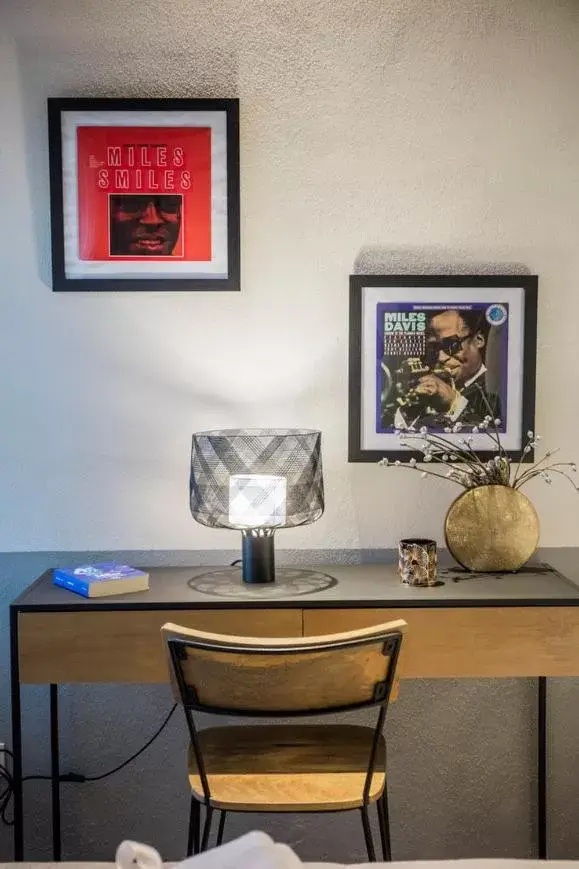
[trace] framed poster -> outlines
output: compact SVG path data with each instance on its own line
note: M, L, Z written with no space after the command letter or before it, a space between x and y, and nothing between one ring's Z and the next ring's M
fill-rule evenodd
M239 131L239 105L237 99L48 99L53 291L146 290L240 290Z
M349 462L373 462L385 458L409 462L413 453L402 445L396 431L411 427L441 434L457 442L468 433L473 448L484 461L495 455L490 438L477 428L487 415L500 421L497 426L503 448L510 458L518 458L529 430L534 430L537 301L537 276L365 276L350 276L349 415ZM525 456L525 462L533 459L532 451ZM450 432L455 425L460 431Z

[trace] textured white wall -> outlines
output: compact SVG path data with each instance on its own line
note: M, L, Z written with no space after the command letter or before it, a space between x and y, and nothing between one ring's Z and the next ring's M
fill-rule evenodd
M540 275L538 425L546 441L577 457L577 371L579 166L579 16L576 2L529 0L371 0L308 2L304 0L176 0L172 2L121 0L4 0L0 5L0 184L0 267L2 400L0 550L119 548L230 548L231 533L203 529L189 517L187 485L190 437L193 430L222 426L279 425L320 427L323 431L328 512L315 526L279 533L280 548L390 546L400 535L417 532L441 537L442 515L455 490L367 465L347 465L347 275L356 268L513 270L522 267ZM53 294L49 288L49 231L45 97L72 96L237 96L241 99L242 294ZM577 544L579 504L564 485L534 491L543 521L543 545Z

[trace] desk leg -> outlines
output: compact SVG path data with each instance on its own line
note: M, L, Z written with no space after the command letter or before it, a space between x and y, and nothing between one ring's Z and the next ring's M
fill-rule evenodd
M61 860L60 783L59 746L58 701L58 685L50 684L50 719L51 753L51 780L52 802L52 827L53 849L53 861L57 862Z
M21 701L21 689L19 675L18 611L11 607L10 614L11 675L11 706L12 728L13 771L14 815L14 837L13 844L15 861L22 861L24 848L23 825L22 759Z
M542 860L547 860L547 677L541 676L538 680L538 857Z

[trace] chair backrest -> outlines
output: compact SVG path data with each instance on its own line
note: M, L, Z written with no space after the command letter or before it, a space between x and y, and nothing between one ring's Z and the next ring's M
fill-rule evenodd
M169 657L172 686L176 699L189 709L223 714L255 716L284 716L318 714L388 704L395 680L397 662L406 622L399 620L356 631L325 636L269 639L219 635L189 629L169 623L163 626L162 631Z

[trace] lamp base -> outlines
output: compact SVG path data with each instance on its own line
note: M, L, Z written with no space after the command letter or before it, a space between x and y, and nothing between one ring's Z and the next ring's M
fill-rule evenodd
M274 534L260 537L242 534L242 578L244 582L260 584L271 583L275 581L274 547Z

